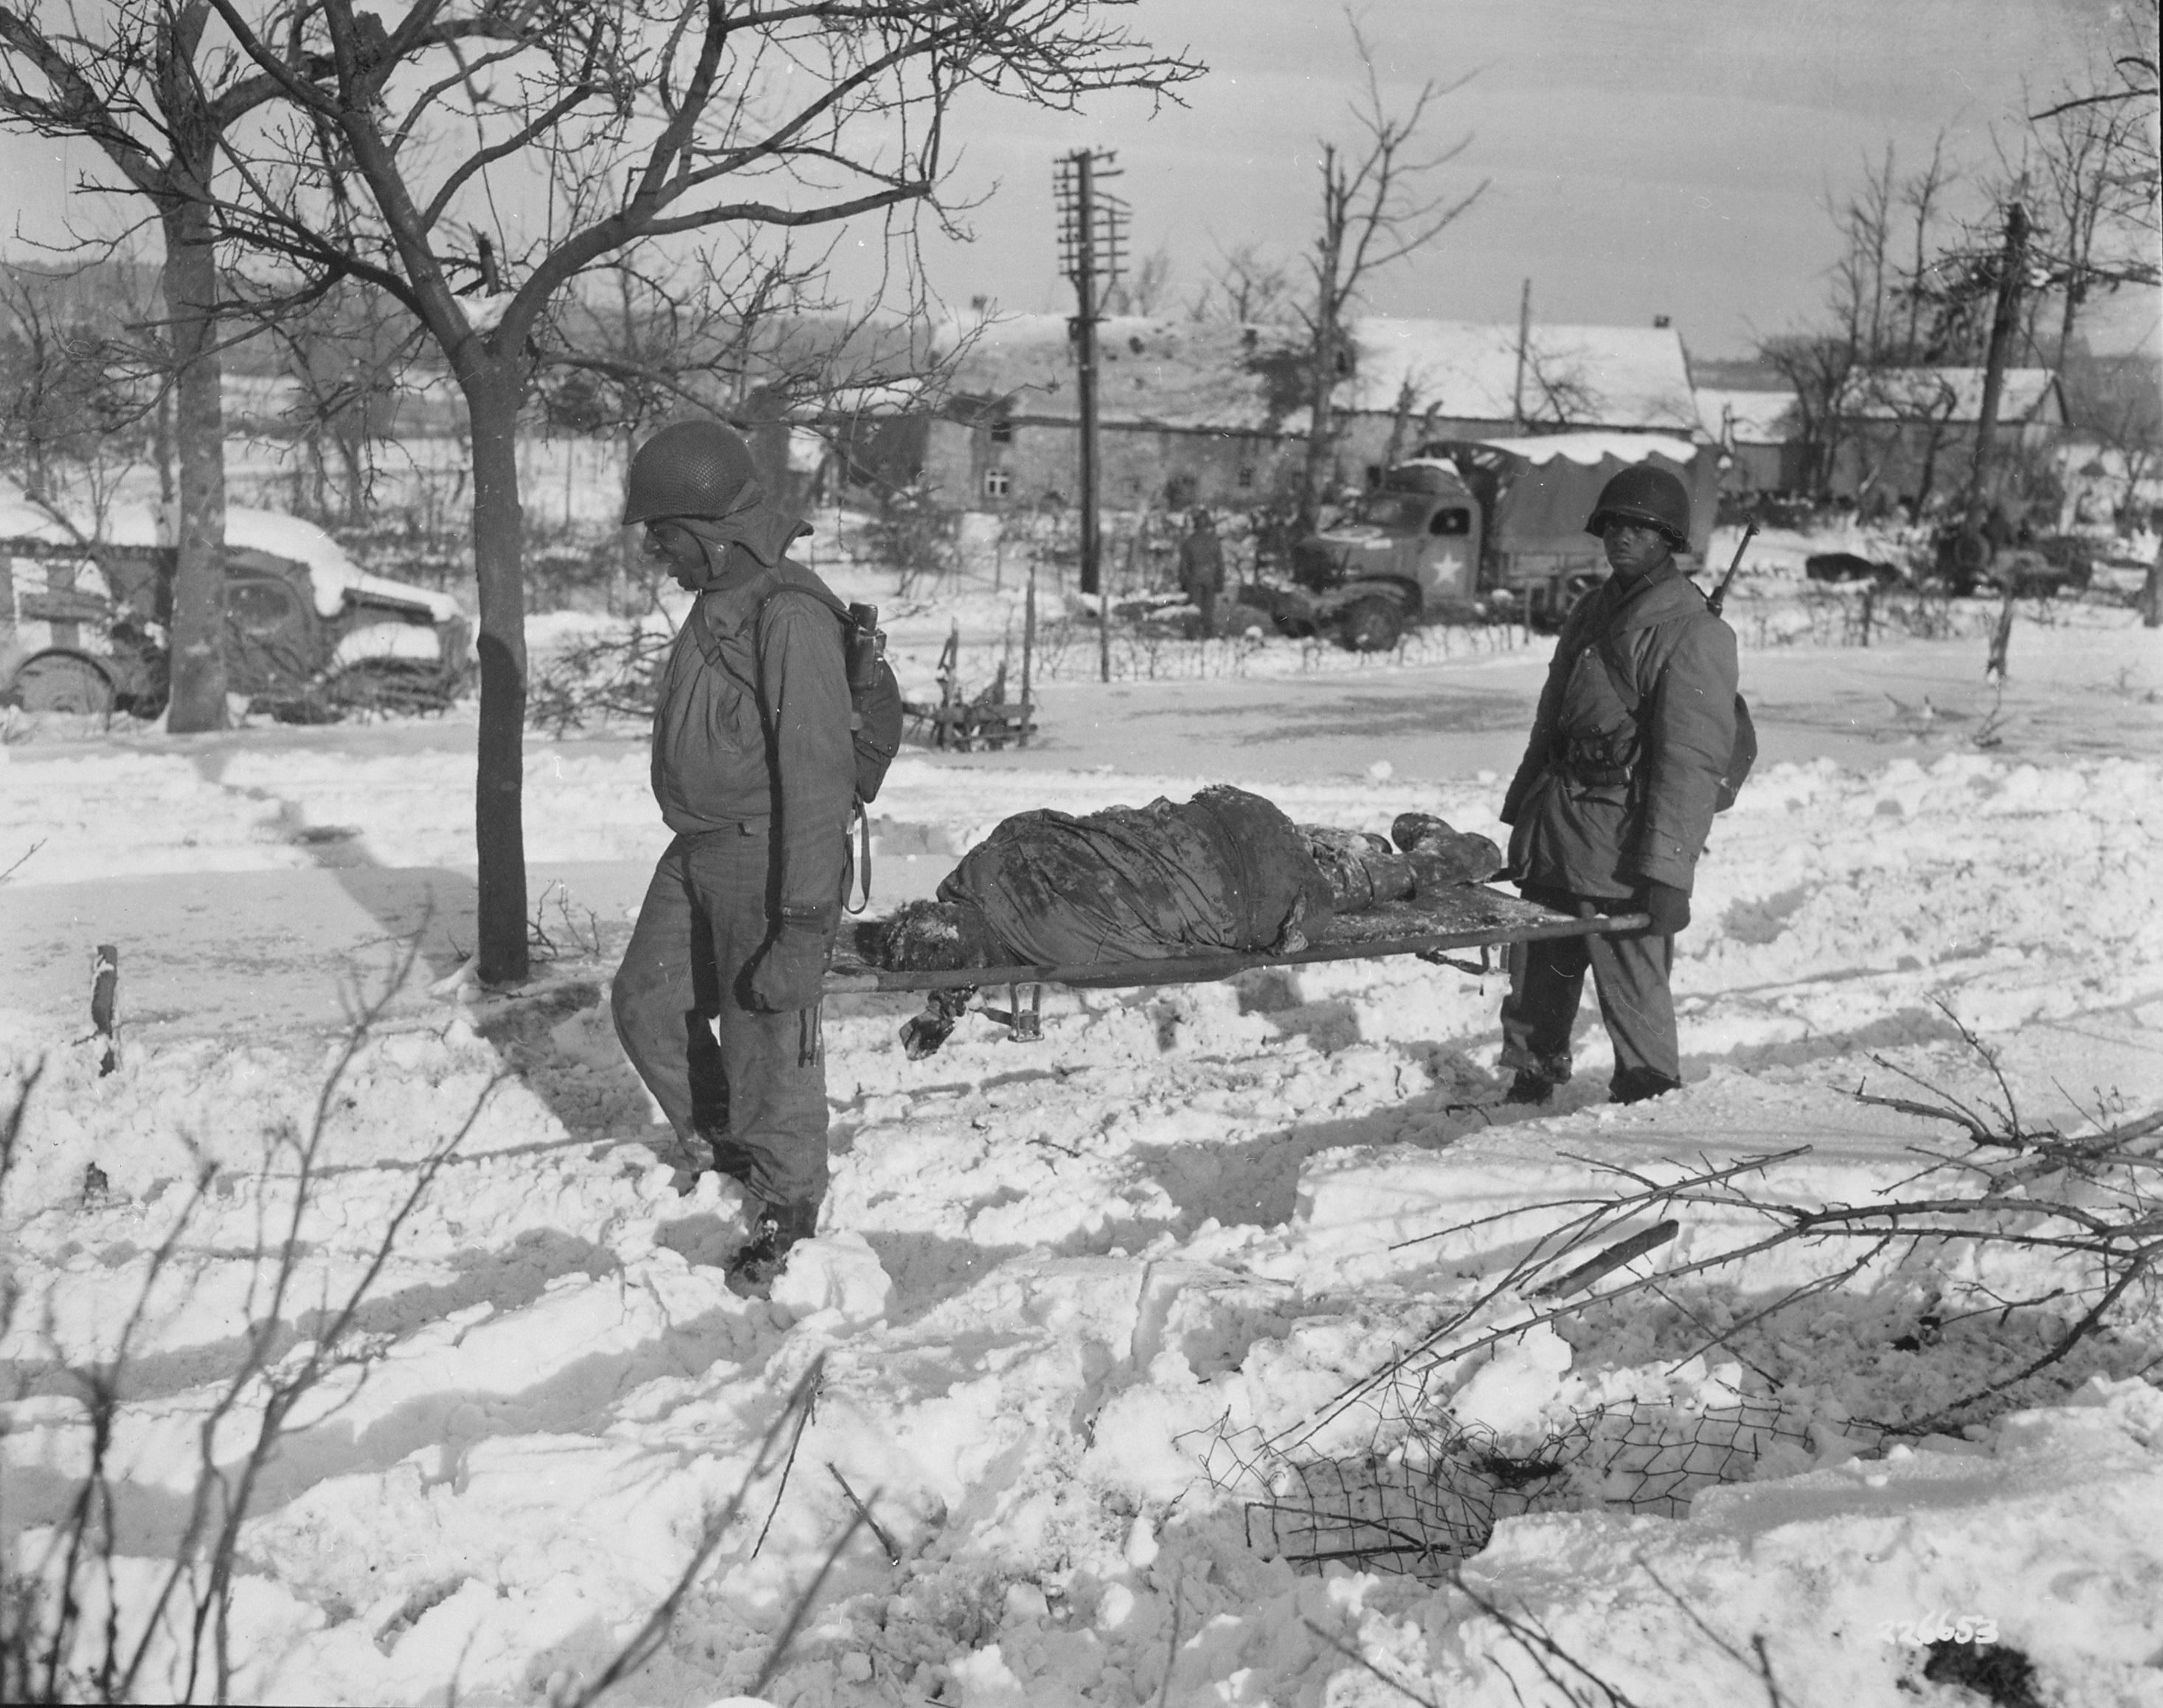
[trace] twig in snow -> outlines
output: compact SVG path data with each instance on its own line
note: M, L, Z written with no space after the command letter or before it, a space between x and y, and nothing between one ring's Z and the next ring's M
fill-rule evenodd
M752 1489L766 1474L784 1427L793 1415L797 1423L788 1453L791 1463L805 1422L815 1404L823 1375L823 1356L809 1367L762 1437L752 1465L726 1502L718 1512L709 1512L702 1524L699 1544L670 1590L596 1679L573 1697L558 1699L551 1708L587 1708L607 1690L644 1666L665 1639L687 1595L744 1508ZM800 1622L810 1594L816 1594L816 1580L793 1612L783 1646Z
M1157 1697L1157 1708L1165 1708L1179 1653L1182 1632L1184 1561L1181 1561L1175 1574L1171 1592L1172 1610L1169 1648L1165 1672Z
M827 1553L811 1581L793 1606L782 1631L748 1694L754 1697L764 1695L766 1687L778 1672L795 1636L805 1621L827 1576L863 1522L861 1516L853 1517L843 1534Z
M828 1460L826 1467L850 1503L879 1543L890 1564L898 1566L902 1563L903 1554L892 1536L875 1519L867 1501L856 1495L836 1465Z
M1709 1338L1669 1365L1671 1373L1717 1345L1724 1348L1776 1388L1780 1385L1773 1376L1736 1353L1728 1338L1820 1292L1834 1289L1863 1270L1885 1250L1891 1240L1886 1239L1871 1246L1862 1255L1839 1271L1819 1277L1776 1298L1773 1302L1731 1324L1723 1331L1710 1330L1694 1314L1665 1291L1655 1286L1653 1292L1705 1332Z
M4 869L0 869L0 883L5 883L18 869L44 846L47 839L41 838L35 841Z
M1312 1621L1303 1617L1301 1622L1310 1632L1341 1656L1354 1663L1389 1687L1423 1708L1443 1708L1435 1699L1419 1694L1401 1681L1389 1676L1366 1656Z
M797 1413L795 1424L772 1502L751 1553L751 1558L757 1558L781 1503L804 1433L814 1412L823 1380L823 1357L820 1358L807 1374L804 1381L809 1384L808 1401ZM799 1382L799 1393L804 1391L804 1384ZM795 1402L793 1395L790 1405L793 1408Z
M1590 1286L1602 1276L1673 1239L1680 1224L1669 1218L1616 1243L1555 1280L1533 1289L1527 1297L1534 1298L1562 1297Z
M1754 1633L1751 1638L1755 1663L1713 1628L1684 1597L1661 1578L1641 1553L1633 1556L1637 1564L1660 1591L1668 1596L1693 1624L1724 1653L1760 1679L1766 1690L1771 1708L1787 1708L1773 1674L1762 1633Z
M117 1567L123 1541L114 1515L114 1457L127 1394L141 1372L134 1365L137 1339L208 1197L217 1171L200 1155L192 1188L150 1256L142 1283L107 1351L88 1367L63 1370L75 1382L87 1438L87 1466L67 1512L48 1532L48 1553L32 1574L52 1589L50 1609L8 1607L11 1627L0 1634L0 1698L53 1700L81 1684L104 1700L131 1700L149 1686L142 1675L154 1653L170 1639L175 1672L158 1688L191 1700L200 1685L223 1700L230 1697L234 1669L230 1621L242 1532L264 1471L285 1441L294 1411L333 1375L369 1363L375 1349L359 1318L408 1223L481 1114L500 1078L487 1082L457 1130L421 1158L410 1188L381 1225L344 1296L305 1314L293 1308L314 1244L312 1229L333 1110L354 1062L415 962L411 947L354 1018L317 1095L311 1124L277 1134L258 1176L259 1265L243 1304L248 1328L196 1427L196 1467L169 1564L139 1596L123 1595ZM34 1071L0 1133L0 1190L7 1185ZM291 1196L277 1229L263 1227L276 1187ZM87 1629L90 1606L106 1607L102 1632ZM0 1291L0 1320L13 1317L14 1298ZM276 1171L280 1152L291 1152L291 1173ZM238 1459L220 1453L238 1433Z
M1562 1648L1534 1619L1518 1619L1467 1585L1460 1571L1453 1574L1450 1583L1490 1618L1495 1620L1531 1658L1544 1677L1573 1703L1581 1700L1568 1681L1549 1663L1549 1659L1579 1675L1605 1695L1611 1708L1640 1708L1631 1698Z

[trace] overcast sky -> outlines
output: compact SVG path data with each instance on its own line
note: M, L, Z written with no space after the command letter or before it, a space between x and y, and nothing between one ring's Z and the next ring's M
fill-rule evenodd
M1738 354L1815 307L1835 246L1824 201L1847 191L1890 141L1901 164L1921 166L1941 131L1951 157L1981 168L1993 162L1992 126L2010 140L2029 102L2081 73L2091 52L2113 34L2106 0L1370 0L1358 10L1393 99L1402 105L1423 81L1474 75L1437 113L1436 139L1470 138L1450 177L1465 188L1492 180L1479 204L1428 253L1378 280L1372 305L1383 312L1514 321L1527 276L1539 318L1641 324L1667 312L1700 354ZM1212 69L1179 108L1150 117L1136 104L1070 118L999 112L971 136L964 181L999 191L976 219L978 244L934 265L949 295L983 291L1017 309L1062 308L1069 300L1052 261L1051 157L1085 144L1118 148L1139 254L1166 247L1183 287L1200 283L1218 249L1261 240L1290 254L1307 240L1317 201L1317 137L1354 135L1346 111L1359 72L1343 10L1322 0L1144 0L1134 14L1160 44L1187 45Z
M1424 80L1471 79L1434 113L1435 140L1469 139L1444 181L1464 190L1490 179L1480 202L1428 252L1376 279L1370 301L1380 312L1512 322L1527 277L1538 319L1629 323L1669 314L1698 355L1735 355L1810 314L1835 250L1825 199L1849 192L1889 141L1904 168L1921 165L1941 132L1951 157L1978 171L1993 162L1992 127L2009 143L2026 107L2076 76L2111 35L2115 0L1369 0L1358 9L1394 103L1406 102ZM1254 242L1292 259L1308 239L1317 199L1317 139L1354 136L1348 110L1359 74L1343 11L1325 0L1146 0L1119 15L1163 47L1186 49L1212 68L1178 108L1118 97L1071 117L982 100L961 113L960 194L987 198L968 218L976 242L930 248L933 280L956 303L982 293L1009 310L1066 310L1072 299L1056 272L1050 179L1057 155L1085 144L1118 149L1137 255L1163 247L1182 298L1203 282L1221 249ZM20 229L50 238L69 206L68 185L95 157L24 139L0 139L0 170L20 196ZM2108 315L2142 333L2156 318L2151 292Z

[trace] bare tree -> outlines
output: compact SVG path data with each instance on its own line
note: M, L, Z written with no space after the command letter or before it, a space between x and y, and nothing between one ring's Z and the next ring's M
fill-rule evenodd
M1584 361L1541 349L1536 340L1527 339L1524 350L1524 377L1527 383L1524 413L1526 426L1534 430L1563 432L1597 418L1604 400L1595 379L1587 372Z
M538 369L559 343L558 314L579 276L657 239L695 248L704 233L806 228L882 218L886 254L914 281L912 209L940 209L951 112L965 90L1063 108L1114 87L1173 93L1202 69L1184 56L1160 55L1101 15L1109 0L842 0L733 8L720 0L416 0L390 24L343 0L296 9L266 0L210 0L238 54L287 103L278 121L243 141L228 137L219 228L259 253L283 258L301 293L350 276L387 291L421 324L462 394L470 423L481 684L477 784L479 973L490 982L516 982L527 972L521 762L526 667L516 427Z
M1397 466L1410 448L1426 436L1439 408L1441 401L1431 395L1429 377L1422 373L1407 372L1401 380L1392 409L1389 432L1380 460L1380 467L1385 470Z
M1168 250L1160 246L1146 255L1108 293L1108 309L1112 314L1155 317L1164 313L1171 301L1172 260Z
M1289 323L1296 318L1295 286L1287 267L1249 243L1220 254L1218 266L1188 306L1189 318L1242 326Z
M2131 239L2121 251L2124 258L2101 282L2154 285L2159 281L2158 238L2163 233L2163 134L2156 122L2157 102L2163 93L2163 53L2159 53L2156 19L2140 8L2126 13L2122 34L2108 69L2092 76L2087 88L2072 92L2030 118L2036 125L2067 126L2076 138L2093 126L2113 144L2085 157L2093 163L2094 196ZM2163 544L2159 544L2139 598L2145 626L2163 626ZM2069 299L2076 280L2068 278L2066 325L2070 327L2078 306ZM2077 277L2091 281L2098 275L2091 264Z
M2065 361L2081 311L2095 291L2157 283L2156 29L2153 16L2128 17L2123 38L2108 65L2093 65L2078 83L2066 83L2052 101L2028 118L2037 228L2031 241L2031 259L2059 299L2058 360Z
M1903 178L1891 146L1867 169L1859 191L1827 210L1841 244L1829 275L1824 309L1814 327L1761 341L1759 354L1794 390L1806 486L1821 491L1832 486L1847 450L1855 453L1861 496L1874 490L1901 450L1921 438L1924 491L1936 478L1936 464L1958 396L1939 378L1919 374L1924 365L1972 359L1982 333L1977 310L1995 297L1995 251L1958 245L1961 234L1946 226L1946 197L1953 180L1940 138L1924 170Z
M131 343L125 332L132 306L122 270L108 267L61 270L12 265L0 268L0 464L32 502L59 523L78 534L85 511L62 501L71 493L86 500L87 542L97 537L120 480L155 452L156 399L161 379L156 354Z
M174 379L173 439L177 468L178 550L171 626L170 728L179 733L217 729L226 722L223 575L226 502L219 338L221 301L213 181L223 138L280 92L278 81L250 68L211 36L212 0L114 0L93 8L0 6L0 124L49 137L86 140L103 151L128 191L149 200L162 232L165 253L164 292Z
M422 331L391 300L350 280L338 281L301 312L273 316L270 327L283 357L283 373L293 384L296 400L288 413L312 476L314 511L324 518L333 511L328 491L336 485L338 517L350 525L362 521L374 472L374 450L391 432L398 392L416 358Z
M1432 175L1457 158L1469 144L1469 134L1439 149L1423 148L1420 135L1435 106L1468 81L1470 74L1444 84L1429 79L1401 114L1392 114L1384 100L1373 50L1356 20L1349 22L1364 76L1364 98L1353 110L1359 139L1349 149L1324 139L1320 162L1322 196L1320 226L1308 260L1314 291L1301 317L1307 336L1309 428L1300 491L1299 522L1302 529L1313 525L1334 460L1338 432L1334 401L1336 388L1352 372L1355 358L1348 331L1349 314L1377 271L1427 247L1473 204L1487 186L1485 180L1463 196L1429 192Z
M1844 410L1857 364L1853 345L1846 337L1836 333L1809 332L1780 335L1760 341L1758 358L1779 375L1793 392L1802 460L1801 479L1805 490L1821 491L1829 488L1842 440Z

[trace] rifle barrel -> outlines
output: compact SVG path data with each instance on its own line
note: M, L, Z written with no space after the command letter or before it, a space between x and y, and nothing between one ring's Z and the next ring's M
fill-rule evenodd
M1737 574L1747 548L1758 529L1758 525L1754 519L1747 523L1745 532L1738 544L1730 565L1707 602L1709 610L1716 617L1721 614L1729 585Z

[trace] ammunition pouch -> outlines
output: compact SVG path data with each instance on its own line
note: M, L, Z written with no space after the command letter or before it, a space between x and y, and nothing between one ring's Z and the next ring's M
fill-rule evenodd
M1626 785L1633 778L1639 746L1638 732L1633 720L1610 731L1573 732L1563 738L1556 768L1580 786L1592 788Z

